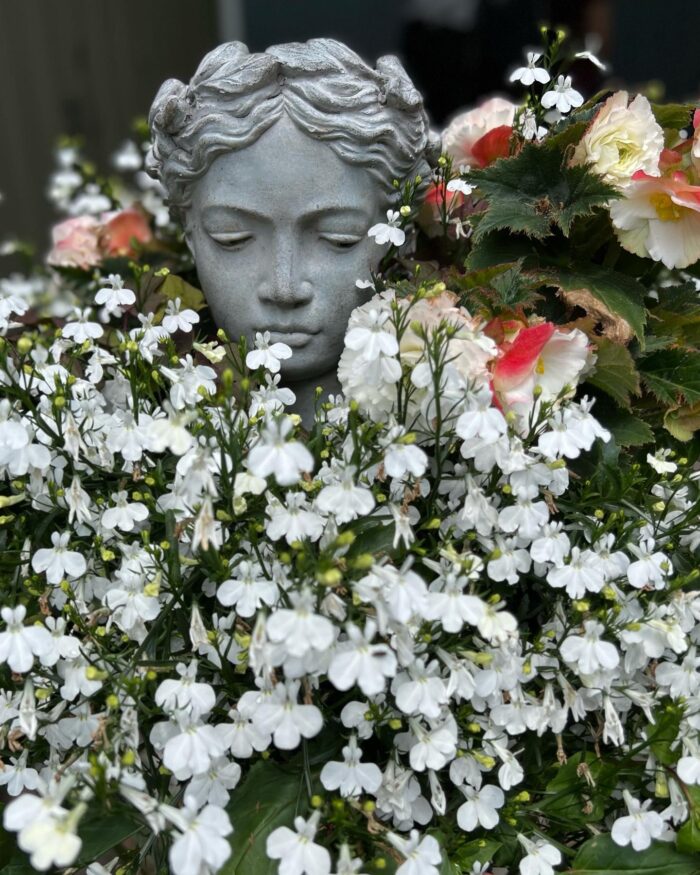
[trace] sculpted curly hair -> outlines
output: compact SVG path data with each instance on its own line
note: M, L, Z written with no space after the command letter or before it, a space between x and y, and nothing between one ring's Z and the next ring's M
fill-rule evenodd
M205 173L217 155L245 148L256 140L285 114L307 135L327 143L343 161L365 167L389 194L393 191L393 180L420 174L427 178L430 159L439 147L431 133L421 97L396 57L380 57L374 70L341 42L330 39L313 39L305 43L292 43L270 47L265 53L250 53L242 42L225 43L206 55L188 86L176 79L167 80L159 90L148 116L153 139L146 164L149 174L159 179L167 191L171 209L182 218L189 204L191 183Z

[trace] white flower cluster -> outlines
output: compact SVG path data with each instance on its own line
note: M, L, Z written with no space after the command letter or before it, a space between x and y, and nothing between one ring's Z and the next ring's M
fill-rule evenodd
M260 336L249 365L269 370L268 386L232 388L231 378L176 352L172 334L190 332L198 315L176 302L124 329L121 316L106 328L83 309L70 316L59 337L47 330L0 352L0 453L3 571L0 641L0 780L12 798L3 819L37 870L73 865L82 851L81 824L117 799L155 844L168 849L174 875L214 873L228 859L237 810L225 808L253 762L307 754L326 728L338 743L316 772L305 762L306 779L341 802L365 839L350 846L328 828L336 810L319 797L316 809L267 835L266 850L284 875L355 873L383 846L401 860L398 875L436 875L447 852L426 829L440 825L455 848L508 822L522 849L520 873L551 873L562 857L541 813L527 811L530 738L552 762L601 746L634 762L643 780L617 788L612 839L642 849L688 819L688 805L680 784L700 784L700 597L686 559L700 543L696 481L647 466L654 495L645 515L619 501L593 513L573 500L569 462L610 437L592 415L590 401L572 398L586 356L555 386L543 352L519 397L494 398L494 363L505 358L493 339L438 289L408 298L386 291L354 313L339 370L346 396L323 404L308 441L284 406L294 399L273 378L288 351ZM645 785L659 774L658 747L641 744L663 708L676 716L663 756L668 804L653 807ZM118 306L130 306L121 279L109 278ZM226 351L199 344L217 362ZM576 494L595 493L594 478Z

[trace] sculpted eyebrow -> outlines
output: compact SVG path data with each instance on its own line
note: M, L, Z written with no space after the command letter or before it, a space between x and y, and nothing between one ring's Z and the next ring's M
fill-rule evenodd
M213 204L204 208L202 212L205 219L230 218L231 216L248 217L258 220L269 221L275 218L274 214L267 214L248 207L241 207L230 204ZM304 213L300 218L305 219L311 219L326 216L345 216L369 220L369 215L362 207L321 206Z

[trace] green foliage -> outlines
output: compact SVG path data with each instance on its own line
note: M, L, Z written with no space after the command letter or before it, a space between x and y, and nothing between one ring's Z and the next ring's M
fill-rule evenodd
M595 339L597 357L594 372L586 376L586 382L603 390L609 395L622 407L630 408L630 396L638 394L640 390L639 376L636 370L633 359L628 349L620 343L616 343L603 337Z
M558 151L543 149L533 144L526 144L518 156L499 160L489 167L475 171L471 175L482 194L489 202L489 208L478 224L474 236L476 243L492 230L505 229L541 240L553 233L554 228L560 229L565 236L569 234L573 220L577 217L591 214L595 208L604 206L612 199L619 196L616 190L583 167L567 167Z
M604 413L601 412L601 405L597 404L595 410L600 422L611 432L616 443L622 447L635 447L653 443L655 439L653 430L645 421L620 408L606 409Z
M591 753L576 753L557 772L554 778L547 784L545 797L539 807L545 814L574 826L602 820L609 801L610 791L615 787L617 776L616 766L611 763L606 763Z
M683 400L689 403L700 401L700 354L692 350L684 349L667 349L655 352L640 358L639 367L643 383L660 401L673 406Z
M231 838L232 855L221 870L221 875L277 875L278 863L268 858L265 852L265 842L270 832L281 826L292 827L294 818L299 813L301 801L304 791L302 770L289 771L270 761L261 760L253 765L243 783L233 792L227 809L236 828Z
M609 835L599 835L586 842L580 849L573 862L569 875L700 875L700 859L679 853L672 845L655 841L648 850L641 852L634 851L631 847L618 847Z
M662 128L669 129L675 131L685 128L692 124L692 117L695 107L693 104L656 104L652 103L651 106L655 119Z

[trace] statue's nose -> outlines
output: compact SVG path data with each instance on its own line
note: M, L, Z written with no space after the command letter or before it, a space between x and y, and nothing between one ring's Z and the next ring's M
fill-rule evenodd
M269 253L270 263L270 280L265 297L279 306L296 307L308 302L312 296L311 285L302 277L302 270L303 266L297 244L292 234L278 235L275 242L273 251Z

